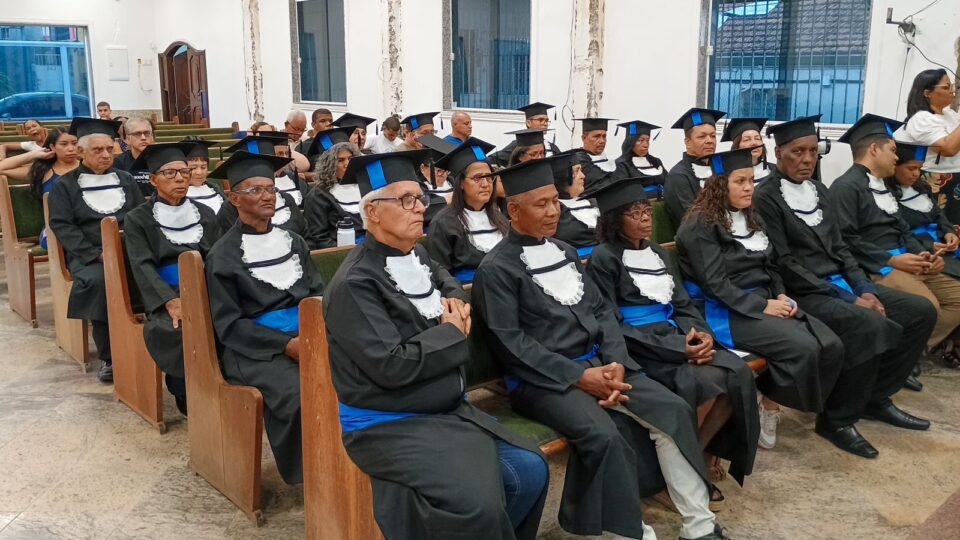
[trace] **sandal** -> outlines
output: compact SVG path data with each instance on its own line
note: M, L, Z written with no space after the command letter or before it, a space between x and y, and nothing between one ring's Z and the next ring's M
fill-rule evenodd
M710 461L708 464L708 470L711 482L715 483L720 482L726 479L727 473L726 469L723 466L722 460L716 456L712 456Z
M711 483L709 509L715 513L722 511L725 506L725 497L719 488Z

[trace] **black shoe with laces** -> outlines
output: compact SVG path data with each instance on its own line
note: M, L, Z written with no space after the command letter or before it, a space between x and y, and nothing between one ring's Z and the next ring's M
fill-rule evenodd
M112 361L106 360L101 361L101 366L98 372L98 378L101 382L108 383L113 383L113 376Z

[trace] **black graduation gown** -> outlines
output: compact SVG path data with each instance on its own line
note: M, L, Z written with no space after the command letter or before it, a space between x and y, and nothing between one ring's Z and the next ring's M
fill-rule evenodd
M465 366L469 360L468 340L455 326L424 317L391 279L386 270L386 258L405 255L368 235L346 258L326 290L324 302L333 381L341 404L373 411L419 413L409 417L343 433L345 449L359 468L372 477L375 516L387 539L438 540L535 539L545 494L515 534L506 512L495 438L540 454L535 446L498 423L494 418L474 408L465 398ZM433 287L444 297L466 300L466 295L450 274L431 260L424 246L414 247L417 258L431 269Z
M487 162L493 165L504 167L508 166L510 157L517 146L516 140L513 140L501 149L491 154L487 158ZM559 148L551 141L545 141L545 148L550 151L551 155L555 155L561 152Z
M601 244L593 251L586 273L598 287L610 310L617 316L630 355L648 375L682 397L693 409L721 394L726 394L733 408L732 417L713 440L708 449L712 454L731 461L730 473L742 486L744 476L752 472L759 434L759 421L753 372L741 358L716 344L714 361L704 366L688 363L686 353L686 335L692 328L712 333L709 326L691 301L680 280L671 272L670 255L658 245L644 240L639 249L650 248L664 262L661 268L642 268L651 271L664 270L673 277L674 285L672 300L674 325L663 321L636 327L626 323L618 306L645 306L659 303L644 295L633 281L623 261L623 249L632 249L622 242Z
M729 310L729 328L735 347L765 357L768 361L768 370L758 377L757 386L764 395L783 405L805 411L820 412L842 369L843 350L841 341L826 325L801 310L796 317L789 319L774 317L763 313L768 300L786 292L782 280L773 267L773 249L770 244L764 251L749 251L723 227L706 221L700 214L681 224L676 240L682 277L699 285L706 297L716 299Z
M259 389L264 399L264 421L269 441L281 475L286 483L302 483L302 441L299 366L284 353L287 343L298 333L288 333L257 323L254 319L268 312L295 307L304 298L323 294L323 286L319 273L314 270L306 242L291 231L291 250L299 259L302 275L285 291L256 278L243 260L241 245L243 234L256 234L252 228L237 222L211 248L205 260L211 315L219 342L223 344L222 364L225 377L232 383L253 386Z
M653 156L647 156L650 167L638 167L634 164L633 159L634 155L631 153L620 156L616 160L616 169L612 175L610 180L615 181L627 178L646 177L652 177L660 175L665 176L666 172L660 159ZM663 183L655 182L644 185L649 199L663 200Z
M471 234L495 234L495 229L490 231L479 231L475 233L468 232L461 223L458 214L453 206L446 206L436 217L426 237L425 245L432 259L449 272L455 274L462 270L475 270L486 254L472 243L467 236Z
M665 181L664 190L664 200L667 212L675 228L678 228L683 221L683 217L698 195L702 187L702 180L696 176L693 167L696 158L684 152L682 159L670 170Z
M230 205L225 192L219 180L207 180L203 183L212 189L214 193L202 196L191 196L188 191L188 198L195 202L206 206L217 215L224 205Z
M841 235L861 267L870 274L881 274L881 268L886 267L891 255L888 250L904 247L909 253L919 253L923 251L923 247L912 234L908 225L896 214L888 214L878 207L869 188L868 169L862 165L854 164L833 183L828 193L832 205L836 210Z
M312 249L323 249L337 246L337 223L346 217L350 217L353 222L355 233L358 239L365 231L360 215L345 210L329 191L318 186L314 186L307 195L304 202L304 214L307 224L307 231L305 238Z
M618 362L628 371L624 381L633 386L624 409L671 437L693 468L708 483L703 457L697 441L695 412L684 400L644 374L628 353L618 323L592 281L586 276L574 248L558 240L545 239L563 250L565 260L573 263L583 285L583 296L574 305L564 305L545 292L535 281L521 258L524 246L543 245L538 240L512 231L487 255L479 267L472 290L472 307L491 335L490 341L507 374L523 381L510 392L511 403L518 412L547 425L564 435L572 446L559 513L559 524L572 534L600 534L602 530L637 538L642 537L640 497L655 494L663 485L657 457L648 431L626 414L600 407L596 399L575 386L585 369ZM583 361L576 360L598 346L598 354Z
M447 201L442 192L433 191L431 186L428 182L421 180L421 190L428 196L430 203L426 209L424 215L424 229L425 233L429 231L432 223L434 219L442 210L448 206Z
M574 217L571 210L561 200L560 207L561 212L556 232L553 237L571 245L576 248L586 248L591 246L595 246L598 242L597 231L595 227L591 228L586 224ZM581 201L577 200L575 204L582 205L586 205L588 201ZM591 200L590 205L597 206Z
M898 189L893 190L900 204L899 215L911 230L912 235L920 243L924 250L932 253L936 251L934 243L944 243L944 235L948 233L955 233L954 224L950 222L938 204L938 198L925 182L919 181L913 186L918 193L909 197L919 199L925 197L932 202L931 208L926 212L906 206L909 204L917 204L913 201L908 201L904 198L902 190ZM956 254L947 253L943 255L944 265L944 274L960 278L960 259ZM937 236L936 241L927 230Z
M604 166L611 170L606 170L594 162L592 158L596 156L589 155L585 153L579 153L579 158L581 166L581 170L585 176L584 180L585 190L592 190L601 185L608 183L612 178L616 169L616 161L603 163Z
M291 196L295 201L298 208L302 209L304 205L304 200L310 189L306 182L304 182L296 172L288 171L282 176L277 178L278 181L282 178L287 179L294 185L285 189L280 189L280 192ZM279 184L277 187L280 188Z
M296 204L294 198L290 194L284 193L277 193L277 197L283 197L283 206L278 209L273 219L274 224L280 228L297 234L299 236L304 237L307 233L307 223L302 211ZM224 201L218 214L218 219L220 230L226 231L232 228L238 222L238 213L236 207L228 201ZM281 211L284 209L290 209L289 217L281 223L277 223L282 219Z
M113 168L109 169L105 174L116 174L124 196L123 206L113 213L101 213L91 208L83 199L83 191L78 183L80 176L93 174L89 168L83 165L62 176L53 188L48 198L50 226L65 251L68 268L74 279L70 294L67 313L69 318L104 322L108 321L103 265L99 259L102 254L102 245L100 223L104 217L115 216L122 228L125 215L143 202L143 195L129 173Z
M153 359L164 373L184 379L182 335L182 327L174 328L165 304L179 297L179 286L170 284L161 277L158 269L177 264L179 255L184 252L194 250L205 256L219 236L220 232L216 216L210 209L202 204L192 203L197 208L202 235L197 243L175 244L164 234L152 211L158 196L154 195L151 199L128 214L124 222L125 248L131 271L141 298L146 316L143 333L146 346Z
M146 169L133 170L133 166L137 159L132 156L132 151L129 149L114 158L114 168L125 171L131 174L142 194L144 198L149 197L155 193L155 189L149 180L150 174Z

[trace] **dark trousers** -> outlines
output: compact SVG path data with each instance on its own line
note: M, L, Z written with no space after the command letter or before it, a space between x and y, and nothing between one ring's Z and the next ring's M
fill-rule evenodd
M93 339L98 351L98 356L100 360L110 363L112 359L111 354L110 341L109 326L107 321L98 321L94 320L89 322L91 323L91 332Z
M175 397L184 401L186 400L186 386L185 379L183 378L168 374L164 376L167 388L170 394Z

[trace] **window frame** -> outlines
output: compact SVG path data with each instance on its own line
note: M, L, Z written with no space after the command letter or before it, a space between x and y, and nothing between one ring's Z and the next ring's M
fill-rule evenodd
M302 105L315 107L322 106L333 109L342 108L346 110L349 100L349 80L344 69L345 101L320 101L304 100L302 96L302 86L299 32L299 21L297 11L298 0L289 0L289 8L291 43L291 50L292 80L293 99L294 105ZM349 49L347 45L350 30L349 19L349 0L344 0L344 39L345 65L349 65Z

